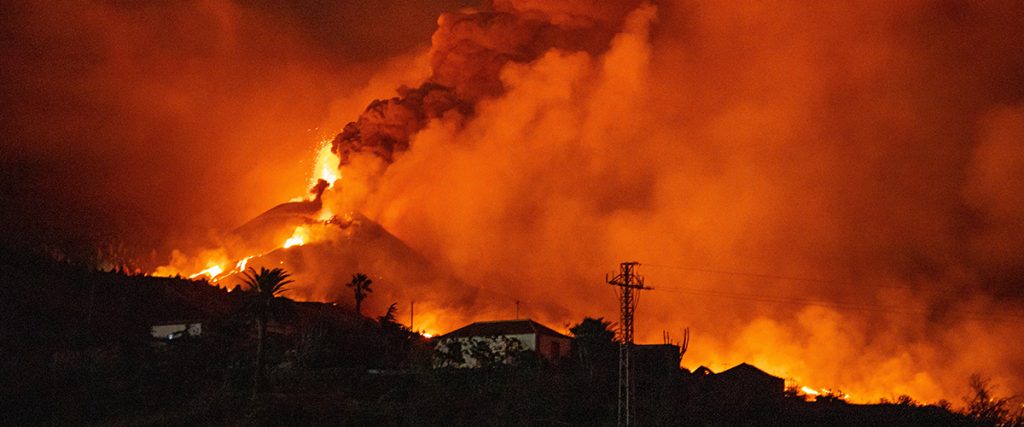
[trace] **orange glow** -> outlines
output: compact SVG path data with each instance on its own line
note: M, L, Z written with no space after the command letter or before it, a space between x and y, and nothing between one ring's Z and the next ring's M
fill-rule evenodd
M846 400L850 399L850 395L839 390L835 390L827 388L820 388L816 389L808 386L800 386L798 394L802 394L807 400L812 400L819 396L842 399Z
M287 248L304 245L308 239L309 235L309 227L304 225L296 228L291 237L290 237L283 243L282 247Z
M204 278L212 283L217 283L226 278L243 271L251 260L260 255L250 255L237 260L232 260L227 254L227 250L223 248L200 251L197 257L189 257L179 251L175 251L169 264L155 269L150 275L166 277L183 276L192 279L199 279ZM233 266L229 269L225 266Z
M234 271L237 272L244 271L249 260L250 260L254 257L253 256L249 256L242 259L236 263L236 267Z
M333 212L332 213L330 209L327 208L323 208L317 218L318 221L324 222L332 220L335 216Z
M201 276L207 276L212 281L216 281L216 278L222 274L224 270L220 265L213 265L199 272L189 276L189 278L197 278Z
M223 247L215 249L200 251L199 255L194 258L190 257L179 251L175 250L170 263L155 269L150 274L154 276L163 276L168 277L185 274L189 278L195 279L204 277L212 283L216 283L222 279L244 271L250 260L264 255L264 253L248 255L234 261L227 255L228 250ZM315 185L320 179L327 181L332 186L341 178L341 174L337 167L339 161L338 157L331 152L330 140L320 141L314 160L314 166L310 180L311 185ZM311 225L300 225L295 228L290 236L281 244L280 248L290 248L307 244L314 240L313 230ZM317 215L317 220L325 222L335 217L330 209L324 208ZM310 197L295 197L288 202L300 202L311 201ZM232 265L235 267L227 271L226 265ZM198 270L197 264L203 266Z
M339 168L340 160L331 150L332 147L330 139L321 141L314 160L314 166L312 175L309 181L309 186L312 187L321 179L327 181L332 188L337 180L341 179Z
M170 263L155 269L150 275L167 277L180 276L196 279L204 278L211 282L216 282L232 272L227 270L226 266L235 265L222 247L217 249L200 251L196 257L190 257L180 251L173 251Z
M691 327L697 337L681 364L728 367L745 361L789 381L807 396L850 395L805 385L835 384L864 401L905 393L923 401L958 398L954 390L978 370L1020 388L1021 350L1014 325L942 317L949 304L944 289L981 289L983 279L1020 266L1021 195L1005 183L1021 181L1024 109L991 103L974 94L997 90L1001 76L981 69L977 77L952 73L935 80L940 93L956 89L973 109L964 112L932 96L920 77L941 69L946 56L932 54L956 43L930 43L922 50L908 34L890 33L877 22L901 22L922 13L912 4L889 10L799 4L775 9L711 4L696 15L674 15L693 8L662 7L672 1L586 18L586 22L617 22L599 46L607 49L540 46L536 51L506 44L537 40L530 27L477 25L472 10L444 15L429 52L422 52L426 81L456 88L454 94L435 88L416 92L415 102L388 101L392 90L368 92L383 100L361 117L331 117L330 129L341 129L350 118L360 131L349 146L332 147L332 138L320 140L309 159L291 164L290 183L328 181L320 211L281 226L266 245L302 249L302 265L288 265L288 256L261 261L283 266L295 275L294 299L346 302L345 280L358 269L375 277L375 294L367 301L367 312L381 313L389 302L416 300L415 329L428 338L476 320L509 318L512 305L521 298L533 317L552 326L577 323L585 316L617 317L614 298L599 277L624 259L765 273L765 277L727 276L652 268L645 271L656 290L638 308L637 341L659 342L663 328ZM274 249L261 247L177 257L153 274L225 279ZM952 310L999 316L1017 309L984 294L956 301ZM466 57L459 47L467 41L523 53L525 60ZM1003 31L971 35L994 42L976 55L998 58L991 70L1005 69ZM933 312L927 316L802 304L802 299ZM363 214L397 241L358 234L349 211ZM353 262L340 266L328 247L318 253L310 244L334 238ZM386 255L401 245L438 267L410 267L412 256L393 260ZM962 229L963 206L979 216L977 231ZM828 278L827 284L770 279L772 275ZM673 293L658 286L698 287L711 294ZM469 115L450 107L448 95L473 106ZM949 357L965 335L977 343ZM670 22L685 22L688 34L676 34ZM333 219L345 228L309 223ZM921 289L913 294L892 290L892 286ZM266 181L285 181L268 169ZM892 159L929 159L907 165ZM889 87L907 88L907 93L887 93ZM414 89L422 80L401 81ZM949 117L963 118L950 130ZM557 12L557 23L572 20ZM987 256L960 256L965 250Z

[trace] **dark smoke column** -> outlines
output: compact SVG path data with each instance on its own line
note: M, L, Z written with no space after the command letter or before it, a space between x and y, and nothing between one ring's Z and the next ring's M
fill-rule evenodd
M496 1L490 9L468 10L443 14L438 21L438 28L432 37L431 62L432 75L417 88L400 87L396 97L374 100L356 121L348 123L332 142L332 150L339 158L342 165L348 164L355 153L368 153L381 159L387 164L394 162L401 153L408 150L412 137L432 120L443 120L459 127L473 115L475 105L481 100L501 95L506 90L500 78L502 68L510 62L527 63L535 60L549 50L600 52L607 48L609 40L618 31L624 17L639 2L620 2L610 7L597 1L532 2L533 1Z

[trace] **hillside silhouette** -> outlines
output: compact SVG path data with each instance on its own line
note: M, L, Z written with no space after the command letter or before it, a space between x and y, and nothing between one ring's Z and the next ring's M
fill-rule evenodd
M0 258L0 284L6 293L0 301L0 343L8 356L0 367L4 419L15 424L227 425L338 424L470 425L608 425L615 421L615 343L605 321L582 321L574 334L591 337L574 344L569 356L554 362L525 353L512 365L497 364L485 369L435 369L433 343L395 321L395 308L376 318L361 316L343 304L294 302L267 323L265 390L251 397L256 336L245 289L230 290L192 279L147 277L66 264L35 253L5 251ZM768 396L728 382L729 374L638 365L637 421L646 425L994 425L938 406L919 405L911 399L871 405L852 405L837 399L810 401L790 393ZM151 327L170 322L201 322L201 334L155 338ZM739 372L757 372L757 367L741 368ZM722 387L709 382L716 374Z

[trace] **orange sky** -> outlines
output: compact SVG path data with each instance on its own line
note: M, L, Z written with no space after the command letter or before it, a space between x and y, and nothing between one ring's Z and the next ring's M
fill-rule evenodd
M921 400L959 400L973 371L992 377L1008 391L1024 390L1024 361L1018 336L1022 318L1024 200L1018 192L1024 172L1024 8L1012 1L975 4L937 1L725 5L698 1L623 2L503 0L484 13L468 10L436 19L455 2L311 10L232 1L143 6L79 2L5 5L4 24L4 223L25 223L24 232L7 232L4 240L112 236L158 252L199 247L211 230L231 229L279 202L304 193L317 144L336 135L374 98L390 99L399 85L442 84L473 109L468 112L429 106L403 112L425 116L411 125L387 115L363 119L362 143L378 123L405 125L406 147L382 161L377 150L356 151L342 171L348 181L325 202L358 209L465 283L496 291L454 296L439 282L368 300L367 309L382 311L392 297L422 300L423 313L447 328L483 317L509 317L518 298L524 313L557 328L588 315L616 318L614 294L601 280L623 260L637 260L655 289L641 299L637 327L641 341L659 341L663 329L677 336L688 326L694 335L683 365L707 364L716 370L745 361L813 387L840 387L858 401L909 394ZM777 278L710 273L669 267L760 273ZM332 281L308 284L322 295L334 293Z

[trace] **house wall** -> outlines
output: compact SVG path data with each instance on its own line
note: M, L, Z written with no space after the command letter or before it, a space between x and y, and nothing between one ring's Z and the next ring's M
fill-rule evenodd
M712 399L727 407L747 407L770 404L782 398L784 391L784 380L770 375L744 371L733 373L725 372L711 377L709 395Z
M462 346L464 363L455 365L450 367L463 368L470 368L479 367L480 364L470 354L469 349L472 344L473 340L482 339L486 339L491 340L491 345L492 350L501 351L500 344L489 337L456 337L442 340L438 342L437 347L439 348L444 345L446 345L453 340L459 341ZM510 335L501 335L504 337L515 339L521 343L523 350L536 350L537 344L535 334L512 334ZM435 359L435 366L440 366L440 361Z
M202 323L180 323L174 324L156 325L152 326L150 331L152 337L160 339L170 339L172 335L183 332L189 336L196 337L201 335L202 331Z
M530 333L531 334L513 334L501 336L518 340L522 345L523 350L536 351L540 356L550 360L556 360L570 356L572 338ZM460 337L444 339L438 342L437 347L445 346L453 340L458 340L462 346L464 363L453 366L459 368L469 368L478 367L479 363L470 356L468 349L474 339L490 339L483 337ZM492 342L492 349L500 351L499 344ZM435 360L435 366L440 366L441 360Z
M645 375L653 377L663 377L674 374L679 372L680 358L680 350L679 346L668 344L655 344L651 345L637 345L633 346L632 361L639 375Z
M540 355L550 360L556 360L568 356L571 348L571 339L567 338L550 336L539 334L537 337L537 344L535 348ZM557 353L554 345L552 344L557 344Z
M536 343L535 334L515 334L513 335L505 335L506 337L515 339L521 342L524 350L536 350Z

